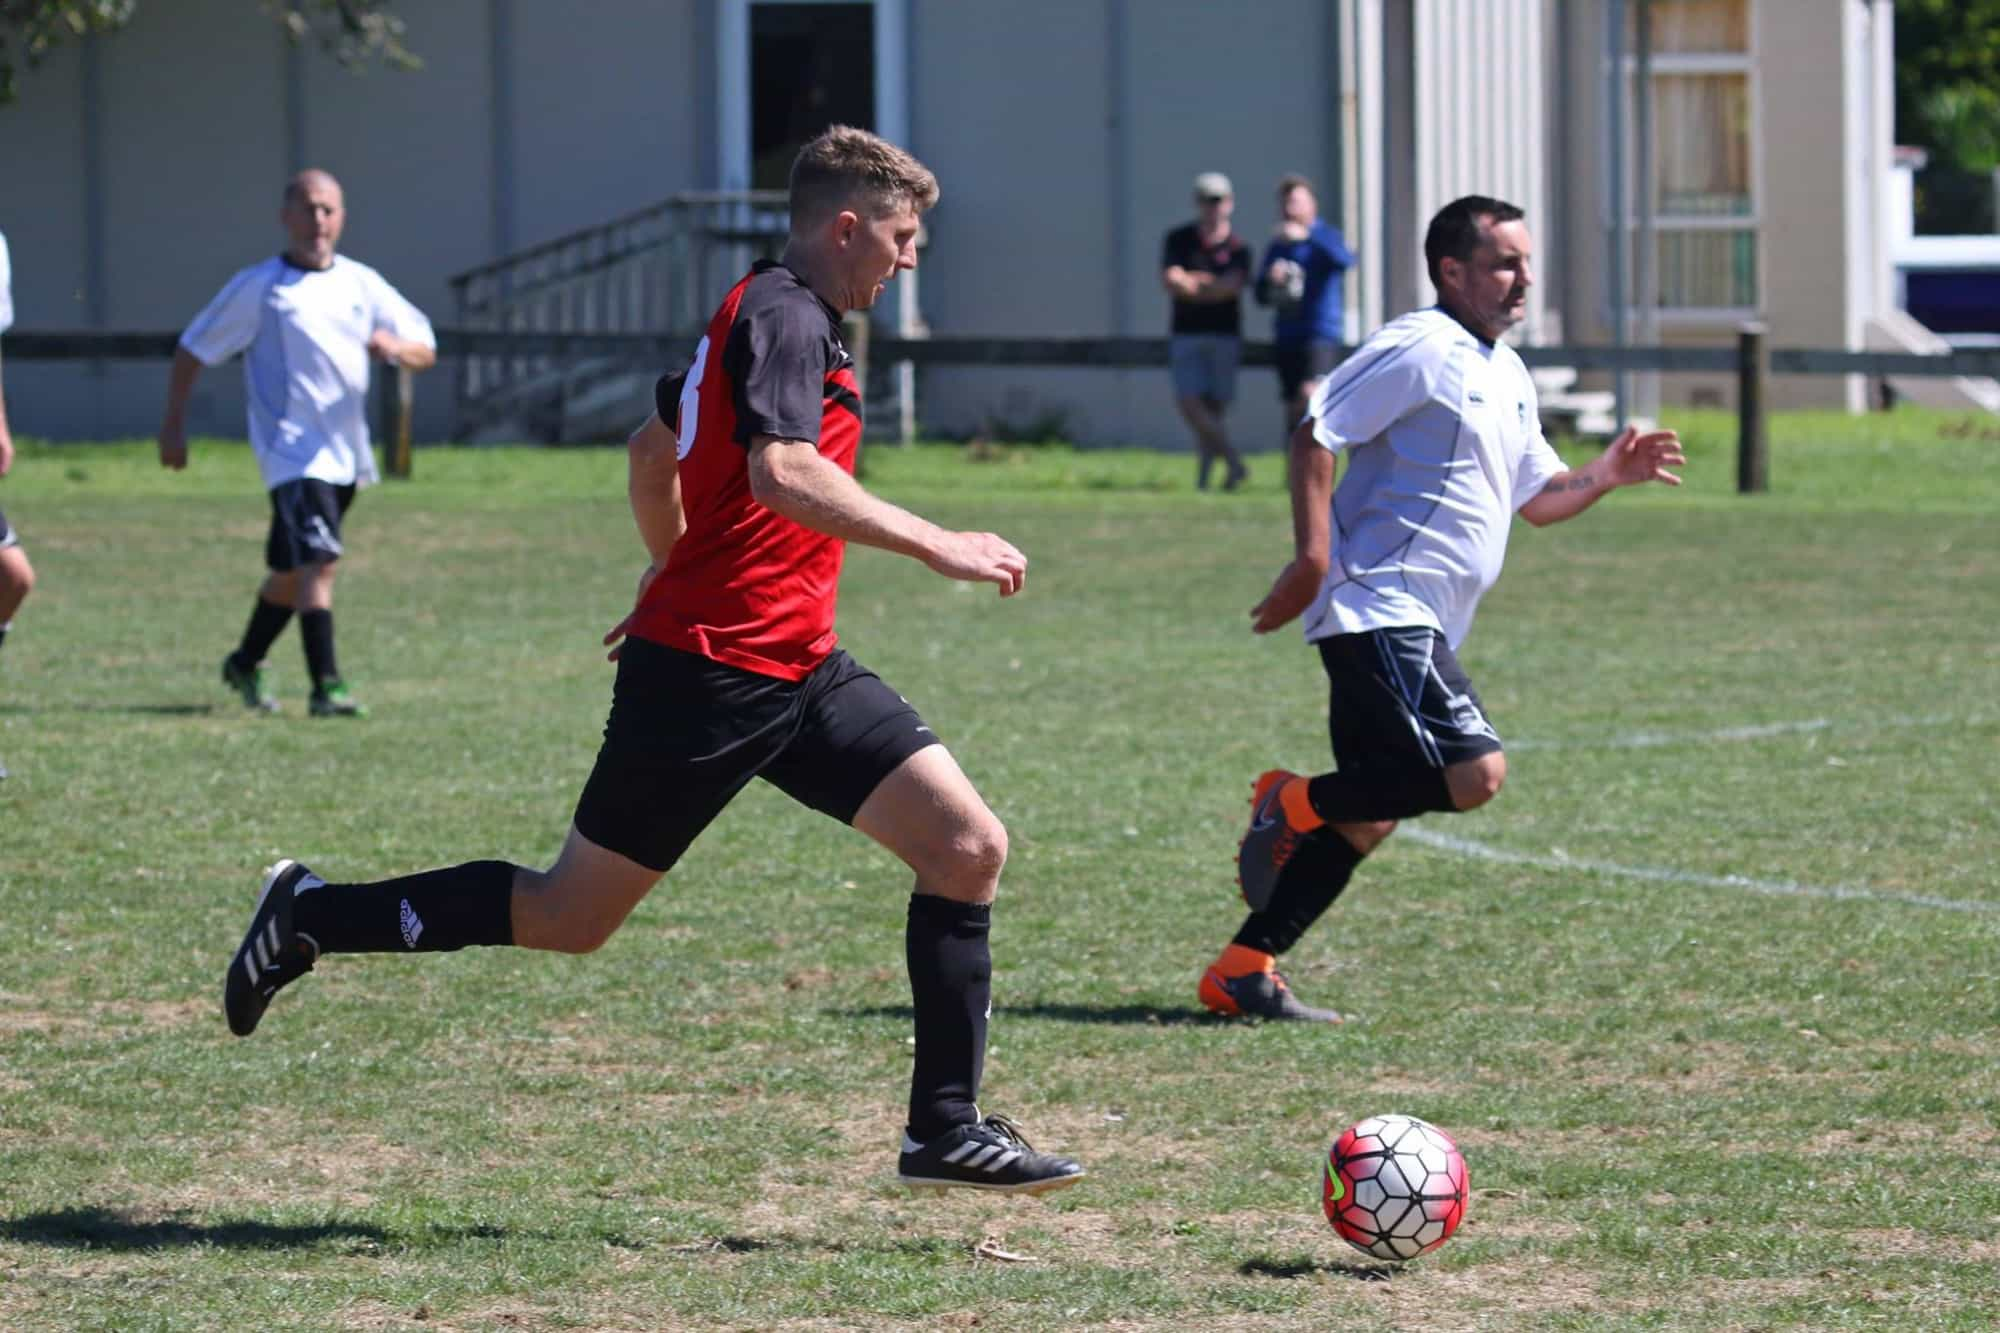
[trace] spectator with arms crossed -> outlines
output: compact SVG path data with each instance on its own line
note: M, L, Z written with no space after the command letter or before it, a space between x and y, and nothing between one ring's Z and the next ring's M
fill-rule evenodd
M1170 373L1179 410L1196 437L1198 456L1197 488L1207 489L1213 463L1220 457L1228 466L1223 489L1234 490L1248 474L1240 454L1230 443L1223 419L1232 398L1240 354L1241 294L1248 281L1250 256L1247 244L1231 230L1233 195L1230 180L1220 172L1203 172L1193 182L1198 219L1168 232L1163 242L1162 283L1171 299Z

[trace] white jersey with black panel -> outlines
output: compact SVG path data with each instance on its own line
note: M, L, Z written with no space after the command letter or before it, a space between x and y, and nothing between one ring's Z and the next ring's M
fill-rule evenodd
M338 485L369 484L378 478L365 410L370 376L369 339L378 329L435 348L430 321L371 267L340 255L324 270L304 269L279 256L241 270L188 326L179 344L210 367L243 351L250 436L266 488L307 477Z
M1440 307L1409 313L1382 328L1320 384L1307 411L1318 444L1348 456L1332 500L1331 567L1303 624L1307 641L1396 626L1430 626L1456 648L1469 630L1478 601L1500 573L1513 514L1565 467L1541 433L1536 388L1517 352L1503 343L1486 343Z

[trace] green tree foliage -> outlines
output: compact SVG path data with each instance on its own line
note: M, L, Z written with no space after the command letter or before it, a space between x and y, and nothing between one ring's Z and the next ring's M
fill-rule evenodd
M397 68L415 68L420 63L404 44L405 24L392 11L393 0L255 0L295 42L312 40L351 68L379 61ZM141 0L0 0L0 107L12 103L18 95L17 78L21 67L33 68L55 46L64 41L116 32L132 22Z
M1897 0L1895 7L1896 79L1896 132L1898 141L1926 149L1931 163L1918 177L1918 231L1937 233L1987 232L1996 229L1992 174L2000 165L2000 0Z

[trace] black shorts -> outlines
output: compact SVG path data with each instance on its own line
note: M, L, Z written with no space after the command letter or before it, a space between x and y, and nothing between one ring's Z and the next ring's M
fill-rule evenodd
M5 549L19 544L18 536L7 521L4 512L0 512L0 549Z
M1301 390L1306 381L1320 379L1329 374L1336 364L1338 344L1329 340L1310 339L1306 340L1280 340L1273 344L1274 360L1277 370L1282 401L1289 401Z
M839 649L800 682L783 681L646 641L627 638L621 653L604 741L576 809L573 825L588 840L657 871L666 872L750 779L760 777L803 804L849 824L873 790L909 756L939 741L905 699Z
M269 491L273 514L266 547L267 568L278 573L337 560L344 552L341 540L341 523L356 494L355 484L337 485L319 479L305 478L280 484Z
M1343 772L1389 765L1442 768L1502 750L1501 742L1469 680L1442 634L1427 627L1398 627L1330 637L1317 643L1330 685L1330 734L1337 766Z

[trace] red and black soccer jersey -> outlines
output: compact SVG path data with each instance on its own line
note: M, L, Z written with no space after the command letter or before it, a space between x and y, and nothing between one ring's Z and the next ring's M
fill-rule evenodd
M813 293L789 268L765 260L731 290L713 317L685 376L663 377L658 391L661 420L674 424L678 435L680 488L687 529L642 600L629 631L637 637L775 678L801 681L833 651L836 592L846 544L768 510L753 498L749 486L747 445L755 435L815 442L821 455L852 474L862 426L860 389L839 333L838 312Z

